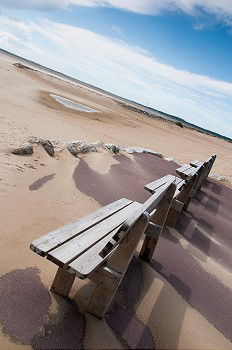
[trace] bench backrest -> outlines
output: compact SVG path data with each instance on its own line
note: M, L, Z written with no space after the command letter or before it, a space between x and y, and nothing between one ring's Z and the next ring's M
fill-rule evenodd
M100 254L103 258L109 254L124 240L129 240L133 235L133 229L138 221L142 221L144 220L148 222L152 220L155 213L155 209L159 208L159 205L164 198L168 191L172 186L176 187L174 184L175 177L171 176L163 185L159 187L155 193L140 207L128 218L113 237L106 245Z

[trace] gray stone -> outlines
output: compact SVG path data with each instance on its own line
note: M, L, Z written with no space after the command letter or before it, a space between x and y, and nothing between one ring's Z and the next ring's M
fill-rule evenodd
M89 144L83 141L81 141L79 142L71 143L67 148L72 155L76 156L81 153L96 152L97 152L98 143Z
M43 147L48 154L53 157L54 155L54 148L52 144L49 140L43 140L42 138L39 142Z
M17 155L28 155L33 154L33 146L29 144L22 144L21 146L12 150L11 153Z
M114 145L109 143L110 144L104 144L105 148L106 148L112 152L112 153L117 154L120 152L120 147L118 145Z

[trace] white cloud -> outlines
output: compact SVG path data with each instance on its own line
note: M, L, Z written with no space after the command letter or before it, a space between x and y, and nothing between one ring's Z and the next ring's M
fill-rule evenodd
M123 41L100 35L88 30L41 19L39 23L26 23L1 16L0 21L0 40L3 48L9 49L9 43L13 52L74 77L125 97L153 107L178 116L203 127L212 129L217 132L232 136L231 116L232 100L232 84L222 81L215 80L208 77L177 69L161 63L142 48L132 46Z
M156 14L164 10L170 11L177 10L181 10L190 14L194 14L200 8L212 13L219 15L228 16L232 15L232 0L0 0L0 6L13 7L20 8L49 9L66 7L70 5L75 5L89 7L111 7L142 14Z

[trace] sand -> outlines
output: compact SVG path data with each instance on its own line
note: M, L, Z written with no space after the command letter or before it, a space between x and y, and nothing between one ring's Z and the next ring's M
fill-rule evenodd
M1 323L0 344L1 349L79 349L103 349L145 348L168 349L231 349L232 331L230 312L232 296L231 225L230 217L232 198L232 190L215 181L209 181L190 206L189 212L182 216L174 230L167 228L161 235L151 264L147 265L135 257L130 266L108 314L102 322L82 312L94 285L87 280L83 281L76 279L71 292L71 301L67 301L50 293L49 289L56 271L55 265L31 252L29 248L30 243L39 236L95 210L100 207L124 196L142 202L150 195L142 188L146 183L170 173L174 174L178 163L184 163L194 159L205 159L214 152L218 155L213 171L232 180L231 171L228 164L232 145L227 142L161 121L151 119L122 107L118 102L100 93L56 79L43 73L18 68L12 65L12 61L0 58L1 83L0 98L1 103L0 124L0 196L0 242L1 246L0 285L0 319ZM76 157L72 156L62 142L82 139L91 143L97 140L127 146L136 145L152 149L174 159L178 162L169 162L150 154L129 154L122 152L117 156L104 149ZM32 136L59 141L59 148L51 158L40 145L34 146L34 154L26 156L12 155L9 150ZM62 106L50 97L50 93L59 95L101 111L95 114L73 111Z
M171 157L181 164L188 162L194 159L204 160L214 152L218 157L214 167L214 172L224 176L231 182L232 176L230 167L232 144L216 138L188 129L183 129L171 123L152 119L123 107L118 101L97 91L69 83L43 73L25 69L21 69L12 65L12 60L0 56L1 82L1 91L0 95L1 111L0 149L4 150L7 146L12 146L33 136L60 141L83 140L89 142L102 141L127 146L141 146L161 153L166 157ZM103 113L87 113L75 111L63 106L51 97L50 93L64 97L98 110Z

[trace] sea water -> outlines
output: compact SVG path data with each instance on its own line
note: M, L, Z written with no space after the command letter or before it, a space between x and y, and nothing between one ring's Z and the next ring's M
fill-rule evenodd
M87 112L91 113L96 112L101 113L100 111L90 108L86 106L73 101L57 95L51 94L49 95L54 98L56 101L69 108L85 112Z

